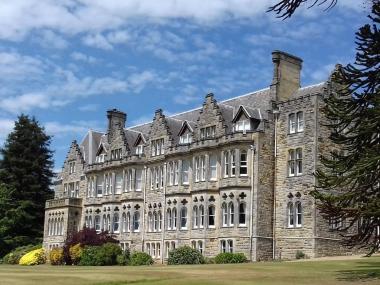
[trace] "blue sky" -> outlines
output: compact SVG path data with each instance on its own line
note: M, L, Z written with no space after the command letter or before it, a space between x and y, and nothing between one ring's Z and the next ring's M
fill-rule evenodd
M267 87L272 79L271 51L278 49L286 51L303 58L302 86L318 83L326 79L335 64L352 62L355 54L354 33L365 22L368 12L358 0L340 0L336 8L324 13L321 8L302 9L291 19L284 21L275 18L274 14L264 12L275 1L263 0L211 0L207 1L153 0L15 0L0 2L0 145L11 130L18 114L23 113L35 116L53 137L52 148L55 152L55 169L61 168L71 141L75 139L80 141L88 129L104 130L106 125L106 109L119 108L128 114L127 125L131 126L151 120L156 109L161 107L167 115L200 106L207 92L214 92L217 101Z

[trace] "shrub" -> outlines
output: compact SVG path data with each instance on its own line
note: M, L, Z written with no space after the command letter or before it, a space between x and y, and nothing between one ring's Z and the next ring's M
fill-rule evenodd
M50 264L53 265L60 265L64 264L63 251L63 249L61 248L52 248L54 249L50 250L49 255Z
M235 263L243 263L247 262L247 259L243 253L229 253L225 252L227 253L222 253L218 254L215 258L215 262L216 264Z
M199 251L188 246L184 246L175 249L169 252L168 264L170 265L187 264L201 264L205 263L204 257L203 256Z
M150 265L153 264L153 260L151 256L148 254L144 252L134 252L131 256L130 260L129 265L134 266L146 265Z
M204 258L205 260L205 264L215 264L215 258L204 257L206 258Z
M79 265L86 266L100 266L101 264L99 259L98 261L98 258L99 246L88 246L84 248Z
M83 249L86 246L100 246L106 243L119 243L115 238L106 231L98 233L95 229L91 228L83 228L83 229L70 235L67 239L63 248L64 252L64 260L66 264L73 264L70 255L70 248L75 245L80 244Z
M81 244L77 244L72 246L69 248L70 261L71 259L72 264L76 265L79 264L83 251Z
M41 248L41 245L26 245L28 246L24 246L18 247L4 256L3 259L3 263L6 264L19 264L19 262L22 256L31 251L36 249Z
M36 249L29 252L22 256L19 262L20 265L33 265L44 264L46 260L44 249L40 248L41 249Z
M297 250L296 253L296 259L304 259L306 257L305 253L300 250Z
M114 265L118 264L117 257L122 254L121 248L117 245L113 243L107 243L101 246L88 246L84 248L79 265L92 266L99 266Z
M118 265L119 265L123 266L128 265L128 264L130 260L130 253L129 249L126 249L125 251L118 255L116 260Z

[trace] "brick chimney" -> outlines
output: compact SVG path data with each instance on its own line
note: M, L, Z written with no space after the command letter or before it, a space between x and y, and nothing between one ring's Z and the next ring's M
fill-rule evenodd
M108 124L108 128L107 132L108 136L108 141L112 141L111 140L116 130L117 131L121 126L121 128L125 128L126 121L127 117L126 113L123 112L116 109L112 109L107 111Z
M275 89L275 94L273 99L277 101L284 101L289 99L291 95L297 91L301 87L300 80L300 75L302 67L302 59L290 54L284 52L282 51L276 50L272 52L272 61L274 65L273 81L271 87Z

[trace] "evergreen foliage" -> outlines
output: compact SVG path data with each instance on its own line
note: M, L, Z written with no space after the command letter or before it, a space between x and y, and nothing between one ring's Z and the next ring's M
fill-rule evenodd
M49 149L50 145L50 136L46 135L43 129L36 120L25 115L21 115L15 123L15 128L8 136L4 145L0 150L0 256L19 246L41 242L43 234L45 200L53 198L53 192L50 188L51 182L53 175L52 169L53 165L52 156L52 151Z
M144 252L133 252L130 259L129 265L133 266L152 265L154 262L151 256L148 254Z
M218 264L239 263L243 263L247 262L247 258L246 257L243 253L232 253L226 252L224 253L219 253L215 258L215 263Z
M203 255L197 250L192 248L189 246L183 246L175 249L169 252L168 264L170 265L189 264L204 264L205 262Z
M336 148L327 156L322 157L322 166L317 170L316 175L318 186L312 194L317 199L318 207L323 216L333 222L341 225L338 229L345 238L345 243L350 246L369 247L369 255L377 251L380 247L380 33L379 29L380 19L380 0L369 0L367 1L358 1L371 6L371 12L369 16L371 23L362 26L356 34L356 59L354 64L349 64L345 67L338 66L331 79L331 95L325 98L324 114L329 121L327 125L331 131L330 137ZM291 17L302 4L311 3L312 6L330 3L328 8L334 7L338 0L284 0L271 7L268 11L274 11L280 17L285 19Z
M85 266L109 266L118 264L118 256L122 255L122 251L118 244L112 243L107 243L100 246L88 246L84 248L79 264Z
M337 150L332 150L328 156L322 157L323 167L317 170L316 175L319 184L313 195L318 201L318 206L323 215L333 221L344 221L339 229L343 234L347 245L370 246L369 254L376 252L380 246L380 33L378 25L380 24L380 1L373 1L372 13L368 18L373 22L360 28L356 35L357 52L355 63L339 68L333 76L333 83L338 84L337 92L326 98L324 112L329 122L328 126L331 130L331 140L337 146Z

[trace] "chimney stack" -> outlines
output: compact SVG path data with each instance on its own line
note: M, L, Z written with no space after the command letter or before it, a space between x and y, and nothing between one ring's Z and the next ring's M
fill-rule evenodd
M108 136L108 140L110 141L114 134L120 127L124 129L125 127L127 117L126 113L123 112L116 109L112 109L107 111L108 125L108 132L107 130Z
M300 81L300 75L302 67L302 59L290 54L278 50L272 51L272 61L274 65L274 69L272 85L275 89L275 98L272 98L278 101L284 101L289 99L301 86Z

